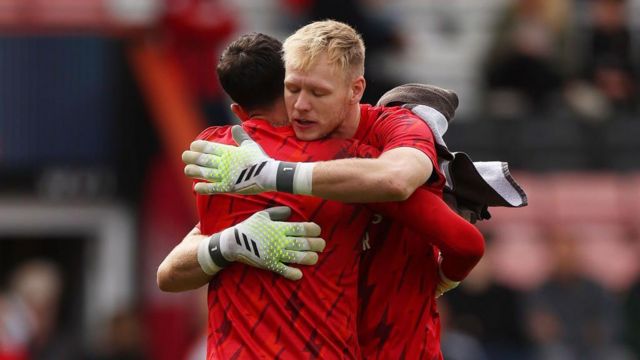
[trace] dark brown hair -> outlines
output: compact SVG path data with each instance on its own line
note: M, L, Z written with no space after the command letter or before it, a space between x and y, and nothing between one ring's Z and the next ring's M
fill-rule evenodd
M233 42L223 51L217 66L217 72L221 86L234 102L247 110L271 106L275 100L282 96L284 91L284 76L285 72L282 57L282 43L278 40L265 34L253 32L242 36Z

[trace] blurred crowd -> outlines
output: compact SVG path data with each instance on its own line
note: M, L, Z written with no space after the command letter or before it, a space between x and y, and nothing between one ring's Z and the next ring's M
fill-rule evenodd
M79 309L70 310L76 314L63 316L64 311L62 302L65 286L62 271L59 265L50 259L34 258L18 264L6 280L6 287L0 289L0 360L52 359L121 360L145 359L139 313L129 309L123 309L105 320L100 332L102 337L94 347L87 346L87 339L83 335L80 325L72 322L72 318L78 315Z
M495 37L488 56L485 78L489 113L501 116L557 116L569 111L582 118L594 120L602 120L616 116L638 114L638 54L633 52L635 47L629 13L629 1L617 0L572 1L568 0L520 0L509 5L497 26Z
M497 250L490 243L485 257L460 288L444 297L439 304L444 320L443 354L448 359L635 359L640 356L639 349L638 324L640 320L638 310L638 290L640 282L636 281L623 289L614 290L585 273L581 261L579 240L561 232L556 232L537 244L551 256L549 272L541 282L533 287L504 283L496 273L504 270L495 259ZM640 249L637 239L628 239L636 243L629 247L638 257Z

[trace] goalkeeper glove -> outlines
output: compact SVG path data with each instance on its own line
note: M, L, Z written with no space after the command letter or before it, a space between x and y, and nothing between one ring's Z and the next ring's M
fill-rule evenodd
M439 269L439 278L438 283L436 287L435 297L438 298L444 294L445 293L457 287L460 283L460 281L454 281L447 278L443 273L440 267Z
M302 270L285 265L285 263L292 263L306 265L314 265L318 260L317 252L321 252L325 246L325 241L319 237L321 229L317 224L310 222L283 222L274 220L286 220L290 215L290 209L286 207L274 207L256 213L242 222L204 239L198 247L197 258L202 270L209 275L213 275L220 269L235 261L275 272L291 280L299 280L302 276Z
M298 163L279 161L270 158L256 142L248 136L241 126L232 127L232 134L235 141L239 146L232 146L201 140L194 141L191 145L190 150L183 153L182 158L185 163L185 173L188 177L208 181L195 184L194 189L197 193L205 195L220 193L255 194L271 191L276 191L307 195L311 194L313 163Z

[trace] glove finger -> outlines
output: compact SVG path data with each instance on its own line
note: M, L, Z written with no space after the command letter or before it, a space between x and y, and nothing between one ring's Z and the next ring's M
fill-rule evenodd
M233 139L237 143L235 144L241 145L245 141L253 141L253 140L245 131L240 125L234 125L231 130Z
M182 153L182 161L186 164L195 164L198 160L198 158L202 153L187 150Z
M190 164L185 166L184 171L186 176L191 178L210 181L215 181L220 179L219 172L218 170L213 168L203 167L196 165Z
M315 265L318 261L318 254L314 252L308 251L300 251L284 250L282 256L281 254L280 260L284 263L289 263L305 265Z
M283 227L284 235L289 236L307 236L316 237L320 235L321 230L320 226L315 223L311 222L281 222L277 224Z
M243 147L251 148L265 156L268 156L264 151L261 146L250 137L244 130L240 125L236 125L232 127L232 136L235 142L239 145Z
M322 252L326 245L325 239L313 237L309 238L297 237L287 237L285 249L294 250L307 251Z
M202 140L197 140L192 142L190 146L191 151L209 154L216 155L220 156L221 155L230 148L235 148L232 146L218 143Z
M268 208L264 210L269 216L270 219L274 221L282 221L286 220L290 217L291 213L291 209L289 207L285 206L277 206L279 207L274 207Z
M220 160L219 156L201 153L187 150L183 152L182 157L182 161L186 164L193 164L207 167L212 168L218 168Z
M301 270L296 268L290 267L281 263L278 263L273 271L281 275L285 278L291 280L295 280L293 281L300 280L303 276L302 272Z
M217 183L209 183L201 182L194 185L194 191L199 194L204 195L208 195L221 193L225 192L223 188L222 190L221 184Z

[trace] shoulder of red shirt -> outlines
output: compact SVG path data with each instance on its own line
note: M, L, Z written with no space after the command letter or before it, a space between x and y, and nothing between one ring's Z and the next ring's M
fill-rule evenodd
M275 127L267 121L263 119L250 119L243 122L241 125L246 132L250 135L258 130L268 132L276 132L284 134L293 134L292 128L288 126L284 127ZM232 125L227 125L223 126L211 126L202 131L196 138L196 140L219 140L230 136Z
M204 140L219 139L224 137L230 132L231 126L227 125L228 126L213 126L209 127L204 130L197 136L195 140Z
M359 139L365 138L373 125L378 121L388 118L390 116L397 116L406 115L417 118L417 116L408 109L398 106L376 106L368 104L360 104L360 109L361 113L359 125L354 138Z

